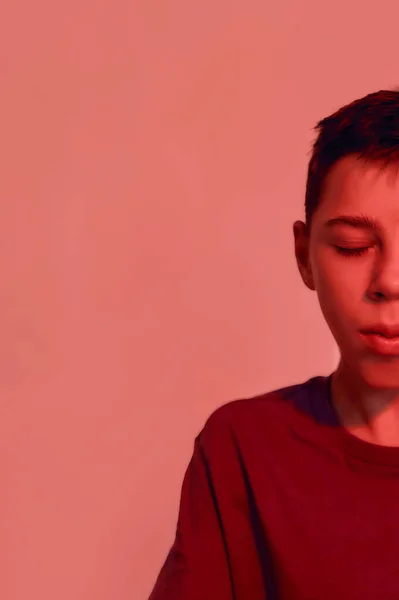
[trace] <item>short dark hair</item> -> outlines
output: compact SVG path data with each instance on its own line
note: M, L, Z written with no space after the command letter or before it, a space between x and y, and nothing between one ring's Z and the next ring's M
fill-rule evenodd
M308 169L305 200L306 225L310 233L312 217L320 202L324 182L329 169L340 159L350 154L357 155L358 159L369 161L381 162L383 168L395 162L399 166L399 87L393 90L382 90L367 95L344 106L334 113L318 122L314 129L318 134L313 144Z

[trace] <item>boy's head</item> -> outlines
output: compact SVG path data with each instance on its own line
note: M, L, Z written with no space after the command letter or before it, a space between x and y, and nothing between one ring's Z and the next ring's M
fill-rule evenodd
M352 102L317 124L318 136L314 144L308 171L305 206L306 224L298 221L294 224L295 249L298 266L303 280L309 289L316 290L322 311L341 352L341 364L374 388L399 388L399 356L383 356L368 347L360 331L380 325L395 326L399 329L399 91L379 91Z

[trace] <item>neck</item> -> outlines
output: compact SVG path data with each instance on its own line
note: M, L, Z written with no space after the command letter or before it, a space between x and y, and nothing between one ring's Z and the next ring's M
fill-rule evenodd
M365 382L352 370L346 367L342 360L337 369L333 374L331 382L331 388L332 402L342 425L352 434L365 441L384 446L399 446L399 389L384 389L372 388Z

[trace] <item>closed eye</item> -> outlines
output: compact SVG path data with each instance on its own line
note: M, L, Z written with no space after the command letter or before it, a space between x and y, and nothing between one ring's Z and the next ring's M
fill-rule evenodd
M347 257L356 256L360 256L367 252L368 248L370 247L356 248L347 248L336 246L335 245L336 250L341 254Z

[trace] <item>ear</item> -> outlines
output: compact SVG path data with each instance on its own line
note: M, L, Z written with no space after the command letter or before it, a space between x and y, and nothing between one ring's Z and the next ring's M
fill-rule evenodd
M309 248L310 238L306 224L300 221L296 221L293 226L295 249L295 254L298 268L303 281L308 288L313 291L315 290L314 280L309 255Z

